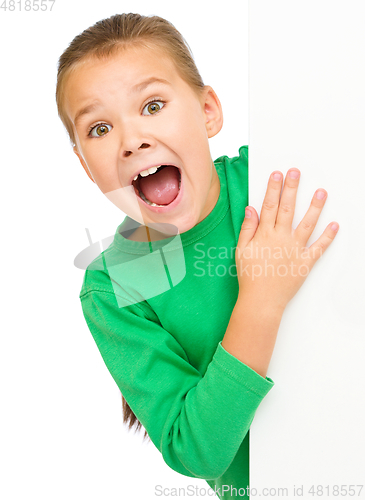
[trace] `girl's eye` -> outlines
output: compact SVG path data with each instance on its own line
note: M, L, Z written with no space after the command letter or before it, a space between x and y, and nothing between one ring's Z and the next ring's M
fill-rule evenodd
M144 108L143 111L145 110L149 111L146 113L142 113L143 115L156 114L164 106L164 102L162 101L151 101L153 102L149 102Z
M110 125L104 124L98 124L90 129L88 135L92 137L100 137L104 136L110 131L112 127Z

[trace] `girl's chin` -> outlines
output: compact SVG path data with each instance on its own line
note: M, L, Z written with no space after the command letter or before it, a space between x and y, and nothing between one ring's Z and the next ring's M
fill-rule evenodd
M166 238L189 231L191 229L196 225L198 221L198 217L193 215L187 219L185 214L184 217L166 217L165 222L158 222L155 220L150 220L144 224L158 232L163 234Z

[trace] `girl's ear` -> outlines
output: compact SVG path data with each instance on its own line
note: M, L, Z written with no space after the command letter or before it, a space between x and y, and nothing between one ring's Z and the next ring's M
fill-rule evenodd
M222 107L218 97L211 86L205 86L204 99L204 111L206 118L206 127L208 138L215 136L222 128L223 124L223 116Z
M82 156L77 149L76 145L75 147L74 145L73 150L74 152L77 156L79 158L80 162L82 165L89 178L95 183L95 182L89 170L85 161Z

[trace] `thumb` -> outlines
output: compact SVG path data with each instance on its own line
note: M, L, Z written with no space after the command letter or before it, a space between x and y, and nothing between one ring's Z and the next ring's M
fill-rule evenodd
M241 230L240 232L238 245L245 247L253 237L257 229L258 225L259 218L257 213L255 209L251 206L247 206L245 212L245 217L241 226Z

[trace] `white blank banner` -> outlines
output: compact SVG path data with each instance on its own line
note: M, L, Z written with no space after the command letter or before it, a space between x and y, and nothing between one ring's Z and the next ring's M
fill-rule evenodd
M338 221L340 228L335 240L315 265L302 287L285 309L268 374L276 383L259 408L251 428L250 480L252 497L266 495L262 488L271 488L270 497L332 498L343 497L365 498L365 468L365 433L363 429L365 417L364 363L365 355L364 251L365 171L365 1L330 1L256 0L249 3L249 88L250 204L260 213L270 173L279 169L285 176L289 168L296 167L301 171L293 228L297 227L307 211L316 188L324 188L328 194L327 201L307 246L316 241L330 222Z

